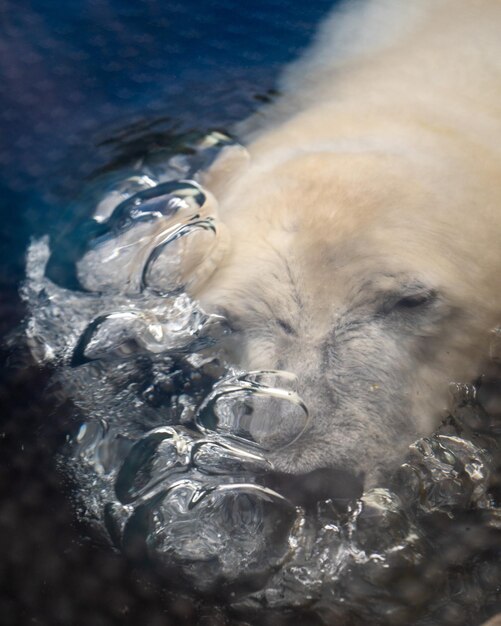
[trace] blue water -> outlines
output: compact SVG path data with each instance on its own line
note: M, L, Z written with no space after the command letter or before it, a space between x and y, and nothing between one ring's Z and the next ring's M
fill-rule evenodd
M44 232L59 218L60 206L97 167L105 165L112 158L109 145L99 145L124 126L162 119L162 131L227 127L249 114L274 86L279 69L301 51L311 38L316 24L331 6L334 0L317 0L313 3L256 0L250 4L232 0L100 0L66 1L8 0L0 6L0 199L4 216L1 239L4 267L0 280L3 285L11 283L13 271L18 279L23 270L20 256L29 232ZM155 143L155 132L146 132L146 141Z

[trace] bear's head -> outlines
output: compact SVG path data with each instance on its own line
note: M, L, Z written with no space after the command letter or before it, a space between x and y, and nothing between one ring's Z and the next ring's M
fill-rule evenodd
M220 202L220 215L231 235L231 248L224 262L197 296L208 311L224 314L232 331L231 351L241 366L248 369L275 369L292 371L299 378L299 392L313 417L309 431L294 444L270 455L276 470L298 474L325 467L341 468L374 478L403 458L407 445L436 428L447 406L449 381L470 381L479 374L488 351L489 336L500 309L498 229L494 216L492 184L487 173L471 176L438 161L408 154L304 152L255 159L224 185L220 172L227 176L228 168L215 166L207 178Z

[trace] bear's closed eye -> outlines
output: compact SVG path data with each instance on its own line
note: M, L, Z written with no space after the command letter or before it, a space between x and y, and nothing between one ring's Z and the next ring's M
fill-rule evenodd
M403 294L398 292L385 295L381 309L382 314L417 312L423 311L430 305L437 300L437 293L434 289L424 288Z
M436 293L433 289L421 292L404 296L399 299L393 306L394 309L413 309L424 306L429 304L436 299Z

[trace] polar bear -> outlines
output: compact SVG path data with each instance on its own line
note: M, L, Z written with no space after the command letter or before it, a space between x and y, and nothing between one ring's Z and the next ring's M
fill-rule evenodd
M501 1L497 0L355 0L346 2L324 24L312 49L284 74L281 99L243 126L249 159L237 149L227 149L207 173L203 182L219 199L221 218L231 234L231 247L223 263L196 295L207 310L224 314L235 334L238 358L245 369L286 369L298 375L300 391L314 418L307 435L270 457L277 471L298 474L321 468L342 468L373 481L398 463L410 442L435 430L446 410L450 381L471 381L483 371L492 328L499 324L501 308Z

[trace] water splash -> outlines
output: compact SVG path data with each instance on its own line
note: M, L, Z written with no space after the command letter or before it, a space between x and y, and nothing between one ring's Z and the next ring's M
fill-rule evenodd
M487 383L455 386L453 415L436 435L417 441L391 483L350 501L319 500L311 511L297 506L265 484L274 471L268 455L306 435L312 419L297 392L294 375L282 371L241 372L223 359L218 342L228 331L221 317L206 314L184 291L209 277L224 249L224 228L219 224L215 200L193 178L230 140L218 135L201 142L192 155L141 165L141 170L102 180L101 195L94 188L89 217L92 227L81 234L83 241L71 260L57 254L46 238L32 243L27 258L27 279L22 292L29 311L25 334L38 362L58 365L53 379L61 383L84 418L69 441L64 460L65 471L73 473L80 516L97 529L112 545L133 556L152 560L169 576L174 570L189 588L204 592L228 589L234 610L256 611L309 607L326 624L349 619L354 623L413 624L425 609L432 615L455 589L444 577L448 567L467 562L481 549L490 533L501 532L501 513L490 482L499 456L499 403ZM70 290L51 281L50 265L62 260L73 263L79 286ZM464 515L469 515L471 545L465 541L458 556L457 546ZM492 589L486 566L477 562L479 588ZM492 360L497 362L499 334L493 336Z
M87 241L85 252L76 263L76 271L80 284L88 291L136 294L148 289L161 295L169 295L193 287L211 274L225 250L224 227L218 222L216 200L193 181L164 182L138 192L116 206L108 218L104 220L102 210L93 218L99 226Z

